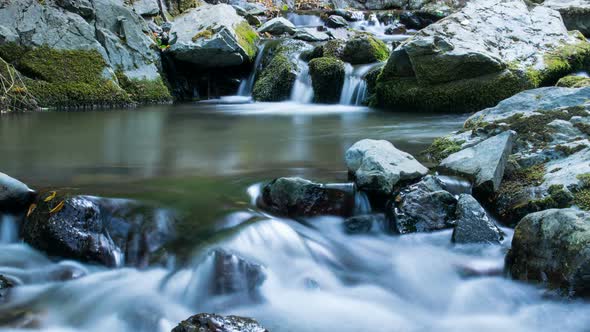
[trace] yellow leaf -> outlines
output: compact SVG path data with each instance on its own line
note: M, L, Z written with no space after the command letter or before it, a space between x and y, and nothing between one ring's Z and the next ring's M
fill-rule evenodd
M33 203L34 204L31 204L26 215L28 218L31 215L37 206L37 205Z
M56 191L52 191L49 196L44 199L45 202L48 202L52 200L56 197Z
M64 207L65 203L65 201L61 201L61 202L57 204L54 208L49 211L50 214L56 213L60 211Z

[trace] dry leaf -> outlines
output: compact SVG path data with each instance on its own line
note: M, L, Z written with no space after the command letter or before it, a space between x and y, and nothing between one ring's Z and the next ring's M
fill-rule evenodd
M65 201L61 201L61 202L57 204L54 208L49 211L50 214L56 213L60 211L64 207L65 203Z
M31 204L27 212L26 217L29 217L33 212L37 206L37 205L33 203L34 204Z
M52 200L56 197L56 191L52 191L49 196L44 199L44 202L48 202Z

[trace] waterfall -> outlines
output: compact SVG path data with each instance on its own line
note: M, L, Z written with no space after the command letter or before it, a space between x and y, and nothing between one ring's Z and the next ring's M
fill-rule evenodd
M346 64L345 72L345 78L340 99L340 104L351 105L362 105L367 97L367 84L364 76L374 67L380 63L375 64L371 64L353 67L349 64Z
M15 243L18 239L18 228L17 219L15 216L3 214L0 214L0 243L4 244Z
M369 200L368 197L365 192L358 190L355 192L355 196L354 201L355 199L354 214L356 215L360 215L369 214L372 212L372 208Z
M258 72L264 53L265 45L264 43L259 46L256 58L251 72L248 78L243 79L240 84L238 92L238 96L251 96L257 72Z
M309 73L309 69L308 64L303 61L299 61L299 67L301 69L297 77L291 92L291 100L297 102L304 103L308 103L312 102L313 98L313 90L312 86L311 77Z

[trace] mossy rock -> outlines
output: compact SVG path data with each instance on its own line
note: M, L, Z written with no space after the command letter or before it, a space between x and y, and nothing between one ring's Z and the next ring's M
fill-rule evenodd
M314 92L314 101L318 103L335 103L339 102L342 88L345 77L345 72L344 63L340 60L329 57L315 58L309 62L309 69L312 80L312 85Z
M95 50L58 50L45 46L34 48L27 48L11 43L0 45L0 56L7 60L21 73L25 76L24 81L29 91L37 100L41 107L81 107L127 105L132 102L127 93L116 84L108 75L108 66L99 52Z
M590 79L589 77L579 76L570 75L562 78L557 82L556 86L563 87L572 88L576 88L589 87L590 85Z
M237 36L237 41L247 54L249 61L253 61L255 59L257 51L257 42L259 38L258 34L249 24L245 21L238 24L235 28L235 32Z
M367 34L359 34L347 41L342 53L342 60L343 60L352 64L365 64L383 61L387 60L389 56L389 49L385 43L371 35Z
M326 42L322 47L321 57L332 57L340 59L342 59L346 45L346 43L342 40L336 39Z
M253 99L260 101L282 101L287 100L290 96L291 90L297 77L296 67L289 59L286 54L281 53L274 56L269 64L262 72L259 78L257 79L253 89Z
M167 87L164 83L161 78L159 78L152 80L145 79L129 78L121 71L117 71L116 75L120 86L127 92L130 99L137 103L143 104L154 103L167 103L172 101L172 97Z
M428 157L432 161L438 163L447 157L452 154L460 151L463 141L457 141L446 137L436 138L433 142L422 154Z

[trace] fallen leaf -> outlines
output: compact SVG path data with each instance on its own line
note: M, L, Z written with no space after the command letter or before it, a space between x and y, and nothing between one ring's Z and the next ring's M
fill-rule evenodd
M34 204L31 204L27 212L26 217L29 217L35 209L37 206L37 205L33 203Z
M56 191L52 191L49 196L44 199L44 202L48 202L52 200L56 197Z
M56 213L60 211L64 207L65 203L65 201L61 201L61 202L57 204L54 208L49 211L50 214Z

